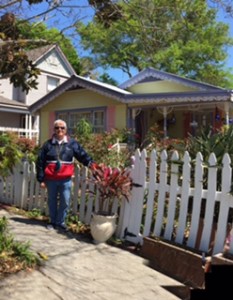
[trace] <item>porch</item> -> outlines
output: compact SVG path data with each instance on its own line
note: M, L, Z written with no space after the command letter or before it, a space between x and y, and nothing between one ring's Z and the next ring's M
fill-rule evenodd
M35 129L28 129L12 127L8 127L0 126L0 132L4 133L5 132L13 132L17 134L17 136L21 138L22 137L31 139L35 139L36 143L40 142L39 141L39 130Z

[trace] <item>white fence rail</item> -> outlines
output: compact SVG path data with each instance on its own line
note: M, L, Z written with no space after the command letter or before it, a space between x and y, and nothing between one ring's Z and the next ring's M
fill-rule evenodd
M181 159L175 150L170 159L165 149L160 155L154 149L148 158L146 150L141 151L137 150L135 154L135 162L131 172L133 182L141 186L133 188L130 202L123 202L119 207L116 201L115 209L119 214L117 232L117 236L136 243L143 243L143 237L149 236L162 237L167 240L172 240L178 244L185 244L190 247L207 253L213 238L214 214L218 207L218 216L213 253L215 254L222 251L225 240L228 221L232 223L231 216L233 205L233 197L230 193L232 182L232 174L231 161L229 155L225 154L221 167L217 166L217 160L213 153L209 156L208 167L204 165L201 153L197 153L195 164L191 164L191 159L187 151ZM0 201L7 204L14 205L26 210L39 209L44 213L48 215L47 204L47 196L45 190L41 189L36 179L35 165L24 162L14 170L13 174L5 180L1 179L0 184ZM88 171L86 167L80 168L76 166L73 183L71 210L74 215L78 213L80 221L89 224L92 212L98 208L98 198L86 190L93 190L94 186L87 181ZM229 253L233 253L233 239L232 239ZM205 185L204 178L208 178ZM203 224L202 231L199 224ZM217 184L220 178L221 184Z
M22 128L8 127L1 127L0 125L0 132L12 132L16 133L18 137L23 137L31 139L35 139L38 144L39 138L39 131L35 129L26 129Z

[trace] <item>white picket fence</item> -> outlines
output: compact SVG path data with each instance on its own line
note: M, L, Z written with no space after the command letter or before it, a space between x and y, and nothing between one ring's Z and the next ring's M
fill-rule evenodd
M154 149L148 158L146 150L141 151L137 150L135 154L135 161L131 171L132 180L141 187L133 187L130 202L124 201L120 204L115 202L114 210L118 212L118 224L116 233L119 238L126 239L134 243L143 243L143 237L149 236L171 240L180 245L185 243L188 247L208 253L212 235L215 205L219 203L219 214L213 250L213 254L221 252L225 241L229 213L233 206L233 197L230 193L232 181L232 172L230 156L226 153L223 159L221 168L219 169L215 155L211 154L208 161L208 168L204 165L201 153L197 153L195 163L193 167L188 151L180 158L177 151L173 151L171 158L165 150L159 154ZM16 168L11 176L5 180L1 179L0 184L0 201L27 210L38 209L48 215L46 190L40 188L36 178L35 165L24 162ZM94 190L94 185L87 180L89 169L76 166L72 193L71 212L78 215L80 221L86 224L90 223L92 212L98 210L98 198L87 190ZM201 232L199 226L201 220L200 216L204 201L205 203L205 211L203 223L203 228ZM217 172L221 172L221 188L217 188ZM208 174L207 187L203 185L204 172ZM233 242L231 242L230 251L233 255Z

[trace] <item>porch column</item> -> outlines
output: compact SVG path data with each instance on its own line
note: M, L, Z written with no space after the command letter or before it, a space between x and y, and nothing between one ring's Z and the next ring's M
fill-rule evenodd
M28 137L28 131L29 125L28 127L29 121L29 116L27 113L25 116L25 135L27 139Z
M39 131L39 115L35 115L34 118L34 122L32 128L33 129Z
M167 135L167 116L171 111L172 113L173 107L168 107L170 108L164 107L157 107L158 112L162 114L163 116L163 124L164 138L165 138L169 137Z
M224 103L225 118L225 121L226 125L229 125L229 103Z
M29 118L29 125L28 123L29 127L29 137L31 140L32 136L32 117L30 113Z
M39 141L39 131L40 123L39 125L40 120L39 115L35 115L34 118L34 122L32 126L32 129L38 131L32 135L34 136L32 137L36 138L36 142L38 145Z

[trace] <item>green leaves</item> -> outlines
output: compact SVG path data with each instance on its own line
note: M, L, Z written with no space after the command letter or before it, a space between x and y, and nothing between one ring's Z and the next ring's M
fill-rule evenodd
M182 76L186 76L201 81L220 86L229 86L230 73L224 69L224 64L227 54L225 48L231 45L233 41L229 34L229 26L221 22L217 22L216 15L217 11L208 7L206 1L177 1L175 6L174 1L166 0L155 0L151 1L143 0L132 0L125 2L119 2L119 9L121 16L110 22L105 26L107 17L103 20L95 18L88 25L77 26L77 31L81 36L81 42L86 50L89 50L93 55L97 65L101 65L107 67L119 68L129 74L132 67L141 70L147 67L153 67L165 71L175 73Z
M10 262L9 265L9 269L6 270L6 272L10 272L12 267L15 264L20 261L21 263L21 268L33 267L40 262L36 254L33 253L30 249L30 243L28 242L23 243L21 242L15 241L13 235L12 236L9 232L8 224L9 226L8 221L6 217L2 217L1 219L0 217L0 272L4 272L4 266L8 264L8 260ZM15 271L19 270L16 267Z
M13 167L18 163L23 156L23 153L22 153L17 145L14 140L14 136L9 134L0 134L0 176L5 177L9 176L9 173L13 171Z
M0 36L1 40L0 47L0 73L2 78L9 78L11 83L16 87L20 87L27 93L32 89L37 89L38 84L37 79L40 74L40 70L36 66L36 64L29 59L27 55L27 50L35 48L57 42L78 74L81 70L80 63L77 53L70 40L60 33L58 29L47 29L46 24L32 24L26 21L18 20L16 19L14 14L8 13L1 17L0 22ZM43 2L39 0L31 0L28 4L37 4Z

